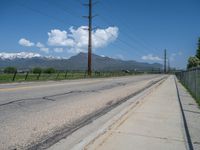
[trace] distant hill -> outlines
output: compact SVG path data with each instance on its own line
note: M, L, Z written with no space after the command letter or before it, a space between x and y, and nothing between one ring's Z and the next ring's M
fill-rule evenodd
M86 70L87 68L87 53L80 53L68 59L57 58L49 57L45 57L38 55L27 55L30 57L28 57L24 53L24 57L20 56L21 57L12 55L13 56L9 58L9 56L4 57L4 55L0 55L0 68L4 68L8 66L13 66L19 68L17 69L25 70L30 69L36 67L40 67L44 68L48 67L52 67L58 70ZM162 65L158 63L154 63L152 64L140 62L132 61L128 61L110 58L108 57L102 57L98 55L94 54L92 54L92 66L93 70L105 71L124 70L147 70L158 69L162 68Z

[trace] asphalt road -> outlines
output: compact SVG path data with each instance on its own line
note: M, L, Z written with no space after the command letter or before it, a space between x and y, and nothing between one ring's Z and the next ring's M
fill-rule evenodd
M74 123L88 115L107 106L111 105L134 93L155 81L163 77L162 75L143 75L139 76L119 77L112 78L90 79L67 81L57 81L30 83L1 84L0 87L0 149L25 149L33 146L42 141L49 139L59 132L60 133L66 129L72 127Z

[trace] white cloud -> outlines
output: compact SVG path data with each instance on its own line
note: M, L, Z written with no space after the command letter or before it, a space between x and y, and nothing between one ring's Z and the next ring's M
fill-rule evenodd
M162 59L161 58L157 56L153 56L152 54L147 54L149 55L143 56L142 57L143 60L152 61L162 61Z
M59 53L63 52L63 48L54 48L54 51L58 53Z
M49 36L48 40L48 44L52 46L73 46L74 42L73 44L73 40L68 37L68 33L66 31L62 31L58 29L55 29L51 30L51 32L48 32L48 36Z
M36 47L37 47L42 51L46 53L49 53L49 48L45 47L45 45L39 42L37 42Z
M36 47L41 48L45 47L44 44L43 44L39 42L37 42Z
M23 46L29 47L34 46L34 43L24 38L21 38L18 43Z
M109 27L106 29L97 29L93 34L93 44L95 48L97 48L105 46L111 42L115 41L117 39L118 35L118 28L116 27Z
M2 52L4 53L0 53L0 58L3 59L12 59L10 60L17 58L30 58L37 57L41 57L41 55L37 53L27 52L12 53L8 53Z
M68 32L66 31L62 31L58 29L51 30L48 34L49 38L48 39L48 44L52 46L65 46L69 48L68 52L71 53L73 53L86 52L88 43L88 31L86 30L87 26L82 26L76 29L73 27L70 28ZM118 28L116 27L109 27L105 29L98 29L92 32L93 41L92 45L94 49L100 48L103 47L116 40L118 36Z
M124 56L120 54L118 54L114 56L115 59L124 60Z
M46 53L49 53L49 48L43 47L41 48L40 49L40 50Z

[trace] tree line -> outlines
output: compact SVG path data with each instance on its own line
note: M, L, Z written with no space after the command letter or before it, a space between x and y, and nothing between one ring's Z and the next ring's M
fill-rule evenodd
M45 73L49 74L54 73L57 71L53 68L49 67L50 68L44 68L36 67L31 70L30 71L30 72L36 74ZM5 73L12 74L17 72L17 68L15 67L9 66L5 68L4 68L3 72Z
M194 56L190 56L188 60L188 64L187 67L188 69L196 67L199 67L200 65L200 39L199 37L197 46L196 55Z

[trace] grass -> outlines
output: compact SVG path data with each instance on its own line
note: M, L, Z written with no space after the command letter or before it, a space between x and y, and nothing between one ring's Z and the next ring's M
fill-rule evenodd
M20 82L33 81L39 81L56 80L66 80L79 79L88 78L87 74L84 72L67 72L67 74L63 72L59 72L61 73L54 73L50 74L42 73L40 75L38 74L29 73L26 79L26 73L17 73L13 81L14 74L9 74L1 73L0 76L0 83ZM92 75L92 78L96 78L113 77L129 75L132 75L136 73L132 73L116 72L102 72L98 74L97 73L93 73Z

